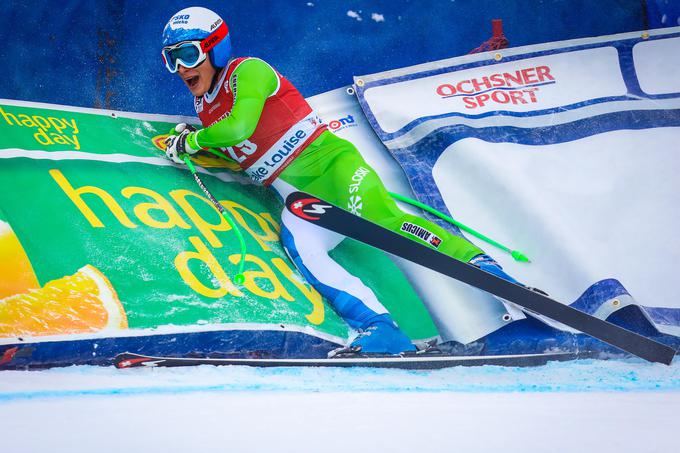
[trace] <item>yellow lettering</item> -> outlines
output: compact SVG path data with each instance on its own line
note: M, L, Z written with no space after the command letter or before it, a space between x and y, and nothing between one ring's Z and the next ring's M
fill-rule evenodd
M64 192L78 208L93 227L97 228L104 227L104 225L89 207L82 199L82 195L87 193L97 195L106 205L121 224L129 228L135 228L137 227L126 215L120 206L110 194L102 189L92 186L84 186L77 189L73 188L69 182L61 172L57 169L53 169L48 172Z
M171 197L178 204L193 223L207 240L212 247L217 248L222 247L222 244L213 231L228 231L232 228L227 222L222 215L212 204L208 199L188 190L178 189L170 192ZM215 214L219 220L219 223L209 223L205 221L188 201L186 197L192 197L197 199L208 205Z
M76 150L79 150L80 148L79 142L76 134L71 137L73 137L72 139L67 136L68 135L63 135L63 138L68 142L74 145Z
M295 285L312 304L312 312L305 316L310 323L317 325L323 323L325 316L325 310L322 296L313 287L305 285L293 272L293 270L287 265L285 261L279 258L273 258L271 262L289 281Z
M47 134L42 128L39 128L37 133L34 134L34 139L45 146L54 144L54 143Z
M266 212L263 212L259 214L259 215L271 224L271 225L280 236L281 229L280 224L274 220L274 219L270 213Z
M57 130L57 133L61 134L64 129L65 129L66 125L63 121L54 117L48 117L48 120L52 126L53 127Z
M11 126L13 126L12 121L10 118L14 119L13 120L18 126L22 126L22 125L14 114L6 112L0 106L0 113L4 118L7 123Z
M35 122L27 115L25 114L19 114L18 116L21 121L22 124L27 127L31 127L31 128L36 126Z
M244 286L255 295L271 299L275 299L282 298L288 301L294 301L294 298L288 292L278 279L272 269L260 258L254 255L247 254L245 258L247 262L253 263L260 267L260 271L248 270L244 272L245 281ZM269 281L273 287L272 291L267 291L259 287L256 282L256 279L263 279ZM230 263L239 264L241 254L234 254L229 256Z
M77 126L76 121L75 119L68 120L64 118L62 118L62 121L68 125L72 127L73 131L73 135L78 134L79 130Z
M70 142L68 141L67 141L66 137L55 133L51 133L52 139L55 142L59 144L66 144Z
M263 251L271 251L270 247L267 245L265 241L270 241L274 242L279 240L279 235L269 227L266 221L257 214L244 206L229 200L221 200L220 202L231 214L237 222L247 230L250 234L260 245ZM239 210L248 214L257 222L263 233L258 233L251 228L239 211Z
M233 284L214 256L201 240L198 236L192 236L188 239L195 248L197 252L189 251L182 252L174 259L174 264L180 275L186 284L194 291L204 296L214 298L220 298L230 294L241 298L244 294ZM204 285L189 268L189 262L192 260L197 260L206 265L219 284L218 288Z
M129 199L136 194L144 195L150 197L155 203L143 203L137 204L134 208L134 212L138 219L146 225L154 228L165 229L176 227L184 229L189 229L192 227L184 221L179 213L174 208L169 201L155 191L140 187L131 186L123 189L120 194ZM150 211L162 211L167 219L163 220L154 219L151 215Z
M50 128L50 124L44 117L37 115L33 115L35 116L32 116L33 121L41 128L46 130Z

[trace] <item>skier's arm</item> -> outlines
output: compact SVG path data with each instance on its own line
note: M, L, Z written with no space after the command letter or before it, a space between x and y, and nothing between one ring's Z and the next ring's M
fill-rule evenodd
M230 115L211 126L194 133L194 137L189 138L189 144L194 138L196 144L202 148L219 148L231 146L241 143L252 135L258 123L267 98L274 93L278 86L278 77L274 70L264 61L257 59L248 59L240 64L231 76L229 82L230 88L234 94L234 102Z

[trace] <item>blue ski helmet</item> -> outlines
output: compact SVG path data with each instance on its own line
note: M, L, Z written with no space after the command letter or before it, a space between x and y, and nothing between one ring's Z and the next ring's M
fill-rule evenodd
M208 54L213 66L221 68L227 65L231 56L231 44L229 32L226 24L221 17L209 9L201 7L190 7L178 11L167 23L162 34L162 47L170 46L185 41L202 41L211 36L211 43L201 42L203 48L209 48Z

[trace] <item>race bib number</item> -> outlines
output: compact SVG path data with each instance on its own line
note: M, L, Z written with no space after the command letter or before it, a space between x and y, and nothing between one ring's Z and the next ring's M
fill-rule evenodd
M229 154L236 162L240 163L244 161L249 156L256 152L257 148L256 144L247 139L246 140L232 147L226 147Z

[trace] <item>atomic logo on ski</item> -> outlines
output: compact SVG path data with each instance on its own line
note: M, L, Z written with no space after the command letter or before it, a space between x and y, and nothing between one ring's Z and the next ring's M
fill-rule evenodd
M304 199L298 200L291 204L290 208L291 212L297 216L307 220L317 220L321 217L308 215L309 214L315 214L320 215L325 213L327 209L333 208L332 206L323 204L318 204L321 200L314 198L306 198Z

